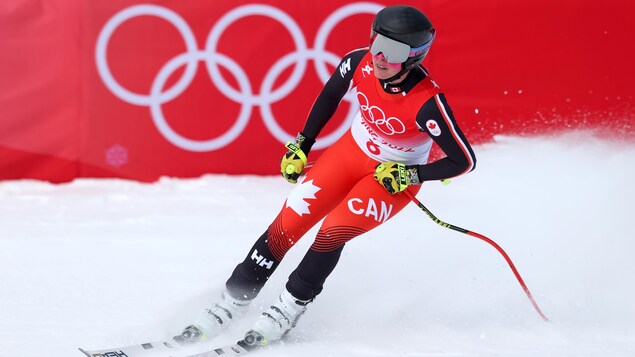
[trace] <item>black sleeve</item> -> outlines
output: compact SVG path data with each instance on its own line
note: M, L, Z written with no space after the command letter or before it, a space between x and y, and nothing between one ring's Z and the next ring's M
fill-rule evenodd
M443 94L438 94L427 101L422 107L418 113L416 120L418 125L422 131L426 131L434 141L442 150L445 153L446 157L434 162L419 166L418 171L419 177L421 182L434 180L440 180L458 176L471 171L475 168L476 162L476 157L469 143L457 124L453 114Z
M368 51L368 49L360 49L351 52L344 56L340 63L317 97L311 109L302 132L305 137L313 139L317 138L320 132L335 113L342 99L349 90L353 75L362 58Z

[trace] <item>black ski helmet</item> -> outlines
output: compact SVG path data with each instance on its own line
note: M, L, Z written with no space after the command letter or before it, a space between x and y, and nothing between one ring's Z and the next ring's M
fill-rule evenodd
M371 42L377 33L394 40L408 45L412 50L427 45L424 50L417 52L403 63L402 69L402 73L413 68L421 63L429 50L429 46L434 38L435 34L435 30L431 22L426 15L419 10L411 6L399 5L394 6L389 6L379 11L376 15L372 23Z

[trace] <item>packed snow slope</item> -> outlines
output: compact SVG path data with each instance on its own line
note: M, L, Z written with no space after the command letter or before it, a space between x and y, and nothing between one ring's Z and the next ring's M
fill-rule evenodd
M535 311L502 256L486 242L436 225L413 204L386 224L348 243L339 265L288 341L257 354L261 356L463 356L618 357L635 355L635 239L632 229L635 197L635 144L604 141L584 132L560 136L535 138L497 137L494 143L476 146L477 170L444 186L437 182L426 183L417 197L442 220L485 235L500 244L510 256L550 322L544 322ZM81 356L76 347L101 348L159 339L175 334L218 296L229 274L276 214L292 186L279 177L209 175L198 179L164 179L151 185L121 180L81 180L59 185L35 181L0 181L0 355L10 357ZM287 256L246 317L231 331L206 347L237 340L278 293L312 241L315 228Z

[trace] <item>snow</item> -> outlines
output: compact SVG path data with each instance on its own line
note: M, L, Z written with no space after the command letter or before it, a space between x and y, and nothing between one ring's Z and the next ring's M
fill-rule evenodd
M604 141L584 132L564 135L538 138L496 137L496 142L474 147L479 160L476 172L455 179L448 187L436 182L427 183L418 197L441 220L485 235L500 244L510 256L550 322L544 322L536 313L500 253L483 241L436 225L413 204L390 222L348 243L338 267L284 346L274 346L258 356L466 356L615 357L635 355L635 245L632 232L635 171L635 144ZM279 177L210 175L195 179L164 179L152 185L122 180L83 179L60 185L28 180L0 182L0 356L82 356L76 347L103 348L161 339L179 332L199 311L216 299L230 273L276 214L291 186ZM311 242L315 227L287 256L246 317L231 331L206 347L236 341L258 315L274 299Z

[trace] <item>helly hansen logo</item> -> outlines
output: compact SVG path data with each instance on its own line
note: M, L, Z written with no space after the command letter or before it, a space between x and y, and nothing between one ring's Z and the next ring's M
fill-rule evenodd
M339 68L341 76L344 77L347 72L351 70L351 60L349 57L344 63L343 62Z
M264 267L268 269L272 269L273 265L273 260L268 260L258 253L257 249L254 249L253 253L251 255L251 259L256 262L259 266Z

